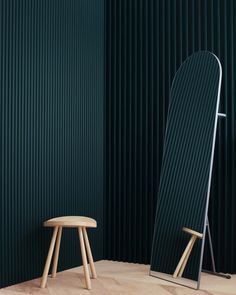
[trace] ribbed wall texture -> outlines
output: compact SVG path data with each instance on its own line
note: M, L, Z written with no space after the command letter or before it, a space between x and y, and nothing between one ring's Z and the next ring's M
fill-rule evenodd
M106 191L107 195L106 204L107 219L106 226L107 242L106 255L108 259L149 263L150 259L157 194L159 183L163 144L170 89L175 72L186 57L198 50L208 50L216 54L221 60L223 71L223 79L220 110L227 113L227 120L222 119L219 124L213 173L211 198L209 214L213 238L217 269L226 272L236 272L236 240L235 236L236 228L236 203L235 199L236 191L235 180L236 174L235 147L236 141L235 117L236 105L235 99L236 37L236 2L232 0L202 0L196 1L182 0L116 0L107 0L106 15L106 74L106 150Z
M215 141L216 124L218 123L218 114L219 101L218 96L221 77L219 63L216 57L212 54L206 51L201 51L188 57L178 70L171 85L170 100L168 111L167 124L165 136L163 158L158 196L151 260L151 270L169 274L173 274L180 259L191 236L183 232L182 228L186 227L201 233L204 232L206 209L208 202L209 180L211 173L213 139ZM198 280L202 246L202 239L197 240L185 269L183 276L196 281Z
M103 255L103 133L104 99L104 0L0 0L0 77L1 143L0 148L1 160L0 253L0 287L41 276L51 237L51 229L42 229L42 222L50 217L62 215L88 215L98 220L98 229L89 231L91 243L95 259L101 259ZM59 270L82 264L77 231L68 229L63 232L59 264Z

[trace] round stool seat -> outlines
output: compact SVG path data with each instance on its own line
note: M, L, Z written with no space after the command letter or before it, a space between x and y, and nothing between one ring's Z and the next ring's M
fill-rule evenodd
M184 227L183 226L183 231L199 238L202 239L203 235L203 234L188 228Z
M93 219L88 217L80 216L61 216L63 217L59 217L53 218L44 222L44 226L47 227L53 227L57 226L68 227L86 227L95 228L97 227L97 223L96 220Z

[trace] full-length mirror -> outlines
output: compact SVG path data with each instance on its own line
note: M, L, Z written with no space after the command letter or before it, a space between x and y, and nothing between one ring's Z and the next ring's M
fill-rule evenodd
M209 52L201 51L189 57L182 65L176 73L171 89L162 167L153 240L150 274L163 279L169 280L195 288L199 286L202 263L207 216L215 142L220 95L221 79L221 66L217 57Z

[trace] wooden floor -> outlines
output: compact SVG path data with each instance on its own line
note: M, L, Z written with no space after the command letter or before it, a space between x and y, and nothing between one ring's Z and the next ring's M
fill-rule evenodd
M29 295L68 295L89 294L104 295L113 294L120 295L131 294L140 295L152 294L159 295L193 295L213 295L211 294L219 295L236 294L236 275L229 280L205 274L202 275L201 290L198 291L183 287L157 279L148 275L149 267L145 265L108 261L100 261L95 263L98 275L98 279L92 281L92 290L89 291L84 289L84 284L83 269L80 267L58 273L57 277L53 279L49 277L48 280L47 288L43 289L39 289L40 280L38 279L12 286L4 289L0 289L0 295L20 295L24 294Z

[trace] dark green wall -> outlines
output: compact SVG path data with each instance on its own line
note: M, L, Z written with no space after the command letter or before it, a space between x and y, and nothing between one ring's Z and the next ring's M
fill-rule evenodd
M1 170L0 237L0 287L37 277L41 275L51 236L51 230L42 228L42 222L50 217L62 215L88 215L98 220L98 229L90 231L92 247L95 259L101 259L103 255L103 142L104 90L104 0L0 0L0 98L1 122L0 129L1 143L0 148ZM76 266L81 264L78 236L76 230L68 230L63 232L61 254L59 261L59 270Z
M106 209L107 215L106 232L107 236L106 257L110 259L143 263L150 263L150 257L154 222L163 148L163 143L168 105L170 88L175 72L187 56L198 50L209 50L216 54L221 61L223 70L223 79L220 110L227 113L227 119L220 121L217 138L209 216L211 224L217 269L221 271L236 272L236 254L234 250L236 246L235 234L236 230L236 187L235 182L236 172L235 147L236 129L235 75L236 61L235 55L236 49L236 2L232 0L128 0L107 0L106 13L106 126Z

